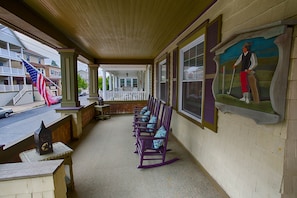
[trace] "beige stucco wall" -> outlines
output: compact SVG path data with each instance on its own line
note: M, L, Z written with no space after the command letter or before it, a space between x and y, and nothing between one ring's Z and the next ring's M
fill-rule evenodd
M288 124L287 128L288 128L287 132L286 143L284 163L283 184L282 192L285 196L284 197L294 198L297 197L297 133L296 129L297 125L297 70L297 26L294 27L293 44L291 53L290 70L288 80L287 104L286 119Z
M287 109L291 108L286 114L286 120L282 123L270 125L257 125L253 120L234 114L224 114L218 111L218 134L207 129L203 129L178 114L174 112L172 120L172 127L174 135L226 192L230 197L239 198L262 198L266 197L275 198L282 197L282 193L289 195L285 197L297 197L297 168L293 168L292 164L296 163L296 145L297 135L293 130L297 124L296 120L297 116L295 112L297 103L296 81L297 77L297 62L296 58L297 50L297 43L295 38L293 50L296 54L291 53L290 72L295 74L291 76L289 83ZM216 4L214 5L171 45L160 54L159 58L166 52L171 52L177 46L176 43L186 36L194 29L207 19L213 20L222 13L222 40L226 39L237 32L261 26L297 15L297 0L218 0ZM291 134L291 139L287 138L287 134ZM288 158L291 160L285 163Z

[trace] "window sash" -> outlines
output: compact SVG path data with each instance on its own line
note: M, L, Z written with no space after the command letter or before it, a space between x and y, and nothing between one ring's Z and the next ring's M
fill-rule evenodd
M162 101L166 102L166 88L167 70L166 59L165 59L161 61L158 66L159 70L159 96Z
M181 94L179 94L179 111L185 114L198 122L202 122L203 103L204 77L204 69L205 71L204 64L204 33L187 45L180 49L180 80L179 87L181 91Z

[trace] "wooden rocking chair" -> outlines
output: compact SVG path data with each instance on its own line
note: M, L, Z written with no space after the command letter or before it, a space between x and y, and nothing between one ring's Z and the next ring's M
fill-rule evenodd
M148 101L148 105L143 107L144 108L139 109L134 111L134 119L133 124L134 126L134 122L139 121L137 120L144 118L142 117L147 116L149 117L151 113L154 109L154 107L156 100L155 98L151 97L149 103Z
M161 108L162 110L161 106L165 107L163 106L166 104L162 104L162 101L160 100L155 100L153 111L151 112L149 117L147 118L135 120L133 124L134 129L133 130L134 136L136 136L136 131L138 131L138 133L142 133L142 132L150 134L154 134L156 130L157 126L159 122L159 115ZM163 110L162 111L163 113ZM138 129L140 130L137 130Z
M148 103L144 106L135 106L133 110L135 115L139 114L141 111L141 110L145 111L144 110L150 109L153 103L154 97L150 95L149 96L147 102Z
M172 107L170 106L165 105L164 110L163 118L161 119L161 123L159 128L156 133L155 136L139 136L137 137L136 148L140 159L140 163L138 167L139 168L150 168L157 167L165 165L170 164L178 160L178 158L174 158L167 161L166 160L166 154L168 150L167 149L168 139L170 130L170 126L172 113ZM144 161L149 161L151 162L145 165L144 166ZM157 164L152 162L157 161Z

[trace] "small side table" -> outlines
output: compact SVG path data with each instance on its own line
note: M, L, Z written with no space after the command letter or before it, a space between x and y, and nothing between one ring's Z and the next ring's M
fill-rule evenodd
M103 105L95 105L96 115L96 119L102 120L109 119L110 117L110 106L109 104L105 104Z
M23 152L19 154L20 159L24 162L32 162L41 161L52 160L63 159L64 161L64 165L68 165L69 166L68 173L67 175L66 173L66 181L67 187L73 190L74 188L73 172L72 165L72 158L71 156L73 152L73 150L61 142L55 142L57 143L53 143L53 153L45 154L46 155L41 155L34 149L28 150ZM66 166L64 167L67 168Z

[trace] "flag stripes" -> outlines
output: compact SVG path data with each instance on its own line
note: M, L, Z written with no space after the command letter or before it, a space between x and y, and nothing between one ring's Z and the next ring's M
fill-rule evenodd
M40 94L44 99L47 105L49 106L54 103L55 103L55 101L52 97L48 92L46 88L46 83L44 77L36 68L26 61L22 59L22 61L24 65L25 66L28 73L29 73L32 80L33 85L35 86Z

